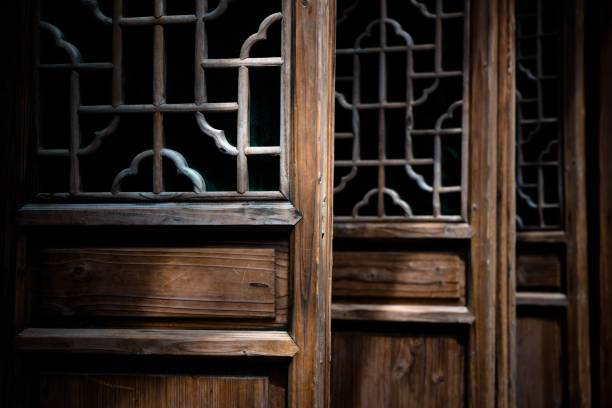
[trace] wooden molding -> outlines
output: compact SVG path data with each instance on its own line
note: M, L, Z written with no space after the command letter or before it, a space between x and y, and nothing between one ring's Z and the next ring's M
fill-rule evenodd
M516 292L516 304L520 306L553 306L568 307L568 298L565 294L561 293L557 293L523 292Z
M164 330L130 329L63 329L29 328L18 334L15 346L22 351L106 354L161 355L237 356L293 357L300 349L286 331L233 331L211 330Z
M474 234L474 230L469 224L463 223L445 223L403 222L339 222L334 224L334 237L347 238L402 238L425 239L429 238L434 239L470 239Z
M467 307L459 306L402 305L372 304L354 304L332 303L332 319L341 320L362 320L383 321L406 322L438 323L451 324L472 324L474 321L474 316Z
M173 203L143 204L29 204L22 207L19 211L20 224L26 226L57 226L61 225L74 226L228 226L236 227L245 226L265 226L292 227L300 221L303 215L289 202L241 202L239 203L200 203L196 204L186 203L179 204Z

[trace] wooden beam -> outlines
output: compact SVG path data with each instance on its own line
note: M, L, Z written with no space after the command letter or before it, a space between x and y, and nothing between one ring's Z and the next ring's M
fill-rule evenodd
M302 217L299 211L289 202L242 202L240 203L183 203L179 204L171 203L147 204L29 204L22 207L19 211L19 218L21 225L26 226L211 226L230 226L234 227L249 226L267 226L290 227L298 223Z
M406 222L402 223L380 222L363 222L356 223L344 222L338 222L334 224L334 236L342 238L371 238L375 239L398 238L427 239L427 238L438 239L470 239L474 234L474 230L469 224L463 223L432 223Z
M236 356L292 357L300 350L288 333L280 331L233 331L211 330L170 330L124 329L63 329L29 328L18 334L16 341L17 350L31 352L48 352L147 355L178 355L223 356L227 357Z
M377 321L406 322L429 323L456 324L472 324L474 321L474 316L467 307L461 306L412 305L367 304L358 304L332 303L332 318L338 320L354 320Z

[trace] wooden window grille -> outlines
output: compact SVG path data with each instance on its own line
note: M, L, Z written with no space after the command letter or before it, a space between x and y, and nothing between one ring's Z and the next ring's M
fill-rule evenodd
M127 2L123 0L74 0L60 6L55 2L41 0L39 81L42 94L37 108L41 123L38 128L39 198L73 199L186 200L213 199L285 199L288 189L287 165L289 117L290 35L289 0L254 2L246 0L218 0Z
M562 227L563 209L563 133L561 115L562 103L561 52L562 40L559 14L561 9L556 2L536 0L534 1L517 1L516 6L517 37L516 42L517 57L516 102L517 119L516 134L517 143L516 158L517 226L519 230L535 230L558 229Z
M382 0L376 1L338 1L337 37L335 183L334 215L336 221L466 221L467 208L468 120L468 46L467 1L402 1Z

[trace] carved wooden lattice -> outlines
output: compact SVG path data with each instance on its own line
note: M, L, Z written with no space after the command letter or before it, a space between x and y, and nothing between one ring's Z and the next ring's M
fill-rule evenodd
M517 87L516 91L517 99L517 153L516 157L517 225L519 229L557 229L562 226L563 182L562 143L562 124L560 119L561 101L560 54L561 40L558 13L560 8L556 2L538 0L518 1L516 18L517 24Z
M45 21L43 14L40 24L41 38L51 36L55 46L69 56L69 62L39 61L39 71L69 71L69 85L65 86L69 101L69 144L61 148L46 147L40 134L52 134L54 130L46 128L39 129L38 157L69 159L69 188L65 191L41 191L40 198L118 198L131 199L282 198L287 192L288 113L288 79L290 70L288 56L290 26L288 17L290 1L265 1L265 7L279 10L258 21L255 31L245 32L245 24L231 20L232 16L245 20L252 18L249 9L257 6L247 0L197 0L190 2L191 14L167 14L167 7L178 7L165 0L152 0L150 5L152 16L126 16L124 0L101 1L91 0L69 2L71 8L88 8L96 23L110 28L107 40L112 43L111 61L89 62L55 21ZM125 116L150 115L153 124L147 134L144 130L129 136L151 140L149 148L133 155L113 177L106 190L85 189L81 166L109 140L116 136ZM207 171L235 172L235 187L209 189L207 178L186 159L187 154L197 156L197 152L180 152L168 146L181 130L180 126L169 134L165 121L175 114L189 115L200 131L197 137L212 139L217 152L235 159L235 169L220 168L214 163L206 163ZM167 31L176 26L189 26L194 35L191 63L187 65L193 74L193 100L171 103L167 102L167 69L169 48L166 41ZM130 86L130 79L125 76L127 55L125 49L126 29L152 29L151 43L131 45L139 47L152 47L152 58L147 68L152 69L152 95L149 103L126 103L125 88ZM278 129L269 130L277 135L275 144L254 143L250 132L262 109L255 113L250 93L252 73L275 67L278 73L274 86L281 89L275 97L265 98L264 103L276 108L280 116ZM108 104L87 104L82 101L82 73L92 71L110 72L108 87L112 94ZM225 47L225 38L216 31L216 36L210 35L207 26L213 22L223 25L223 29L241 38L241 46L232 57L209 57L210 44L216 44L217 49ZM253 188L251 179L266 179L269 167L251 166L250 158L276 157L272 171L277 180L274 188ZM279 55L254 57L250 53L256 44L266 39L270 28L276 26ZM151 189L123 191L126 180L143 172L144 160L151 160ZM81 123L95 115L109 118L109 122L86 143ZM164 173L175 170L189 181L189 189L167 191ZM237 86L237 92L230 100L219 102L209 101L209 89ZM216 113L235 114L235 127L216 128L208 117ZM218 70L237 71L232 85L208 80L207 75ZM54 170L41 163L39 167L42 174ZM225 135L229 132L236 135L233 142ZM55 145L63 135L53 135ZM108 170L102 167L94 171L102 173ZM85 37L91 34L87 31L77 35ZM62 5L65 14L70 7ZM45 53L43 41L40 55ZM167 168L170 163L175 169Z
M337 46L335 164L336 177L334 210L337 221L410 220L460 221L466 218L467 118L467 78L464 67L467 60L466 4L462 1L398 1L392 0L366 1L353 0L338 3Z

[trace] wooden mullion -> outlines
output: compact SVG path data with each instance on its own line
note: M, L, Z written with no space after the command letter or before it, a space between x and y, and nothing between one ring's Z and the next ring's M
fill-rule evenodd
M498 208L497 231L497 294L498 298L496 312L498 340L496 347L497 371L496 377L497 387L496 407L516 407L515 383L516 379L516 306L515 302L516 274L516 235L515 166L516 115L515 92L515 17L515 0L500 0L499 5L498 76L498 169L497 204Z
M289 197L305 218L296 226L291 236L291 252L293 279L293 306L291 334L302 350L291 361L289 380L289 407L327 407L329 403L331 327L331 258L333 177L334 54L335 44L335 0L309 0L295 3L294 14L295 51L293 63L294 92L292 112L293 118L292 163L291 173L292 189Z
M476 323L470 327L470 335L468 365L468 406L495 406L496 376L495 350L496 342L495 330L496 326L496 226L497 222L496 199L496 187L498 170L497 161L497 136L498 20L498 0L473 0L471 6L471 26L472 32L470 48L470 69L471 75L470 100L475 102L470 107L470 158L469 203L469 221L475 232L470 248L470 262L471 266L468 276L468 307L474 314Z

